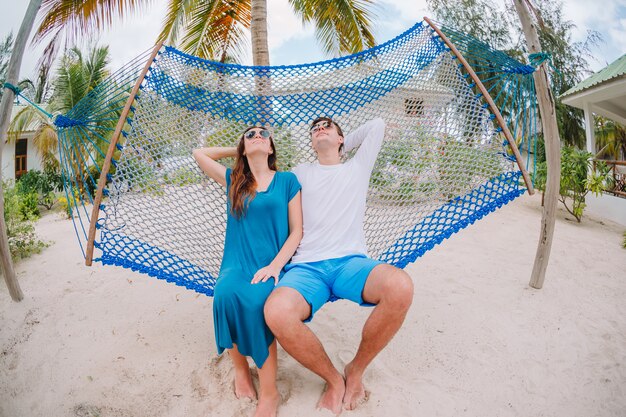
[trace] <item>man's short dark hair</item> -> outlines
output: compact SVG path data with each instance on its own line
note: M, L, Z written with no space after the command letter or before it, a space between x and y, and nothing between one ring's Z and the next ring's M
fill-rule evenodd
M311 128L321 121L326 121L335 126L339 135L344 139L344 135L340 126L334 121L329 117L323 116L320 117L316 118L311 124ZM340 155L343 150L344 145L345 144L341 143L339 149L339 151Z

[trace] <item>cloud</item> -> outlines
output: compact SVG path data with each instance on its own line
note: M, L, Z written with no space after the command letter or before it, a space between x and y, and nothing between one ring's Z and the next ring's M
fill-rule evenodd
M626 7L621 0L604 0L601 7L593 7L593 12L590 12L590 4L588 0L566 0L563 4L564 18L571 21L577 26L572 32L572 40L580 42L585 40L589 31L597 31L602 35L604 43L592 48L592 53L595 59L590 62L591 67L594 71L598 71L621 56L626 52Z

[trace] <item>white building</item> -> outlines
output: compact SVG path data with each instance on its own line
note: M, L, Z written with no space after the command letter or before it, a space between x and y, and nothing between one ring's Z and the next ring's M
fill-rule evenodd
M2 154L2 180L15 180L30 170L43 170L42 166L41 157L36 150L33 140L37 127L37 123L33 122L28 126L26 131L22 132L17 138L11 137L12 133L9 131L9 137L3 145ZM27 106L14 104L12 111L11 121L21 111Z
M584 110L587 150L596 155L596 146L594 132L594 114L608 118L626 126L626 53L609 65L591 76L561 95L562 103ZM606 194L598 197L588 194L586 201L588 210L618 223L626 226L626 196L614 196ZM626 166L622 165L624 161L615 161L617 173L622 179L626 173L622 171Z

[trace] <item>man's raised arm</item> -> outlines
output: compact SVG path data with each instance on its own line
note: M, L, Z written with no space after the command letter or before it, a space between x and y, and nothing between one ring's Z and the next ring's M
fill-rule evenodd
M385 129L385 121L381 118L377 118L367 122L349 134L344 139L344 151L348 152L357 147L359 148L354 157L359 163L363 163L372 168L376 160L378 154L381 148L384 137Z

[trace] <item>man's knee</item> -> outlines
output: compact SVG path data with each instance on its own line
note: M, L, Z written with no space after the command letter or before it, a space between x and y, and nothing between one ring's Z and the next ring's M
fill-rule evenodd
M384 290L382 295L382 299L402 310L407 310L411 305L413 300L414 288L413 282L411 278L404 270L394 267L389 273L389 278L385 280Z
M303 307L302 303L307 304L298 292L290 288L282 287L274 290L266 302L264 308L264 315L266 323L275 335L278 336L280 332L294 322L305 320L301 317L303 314Z

